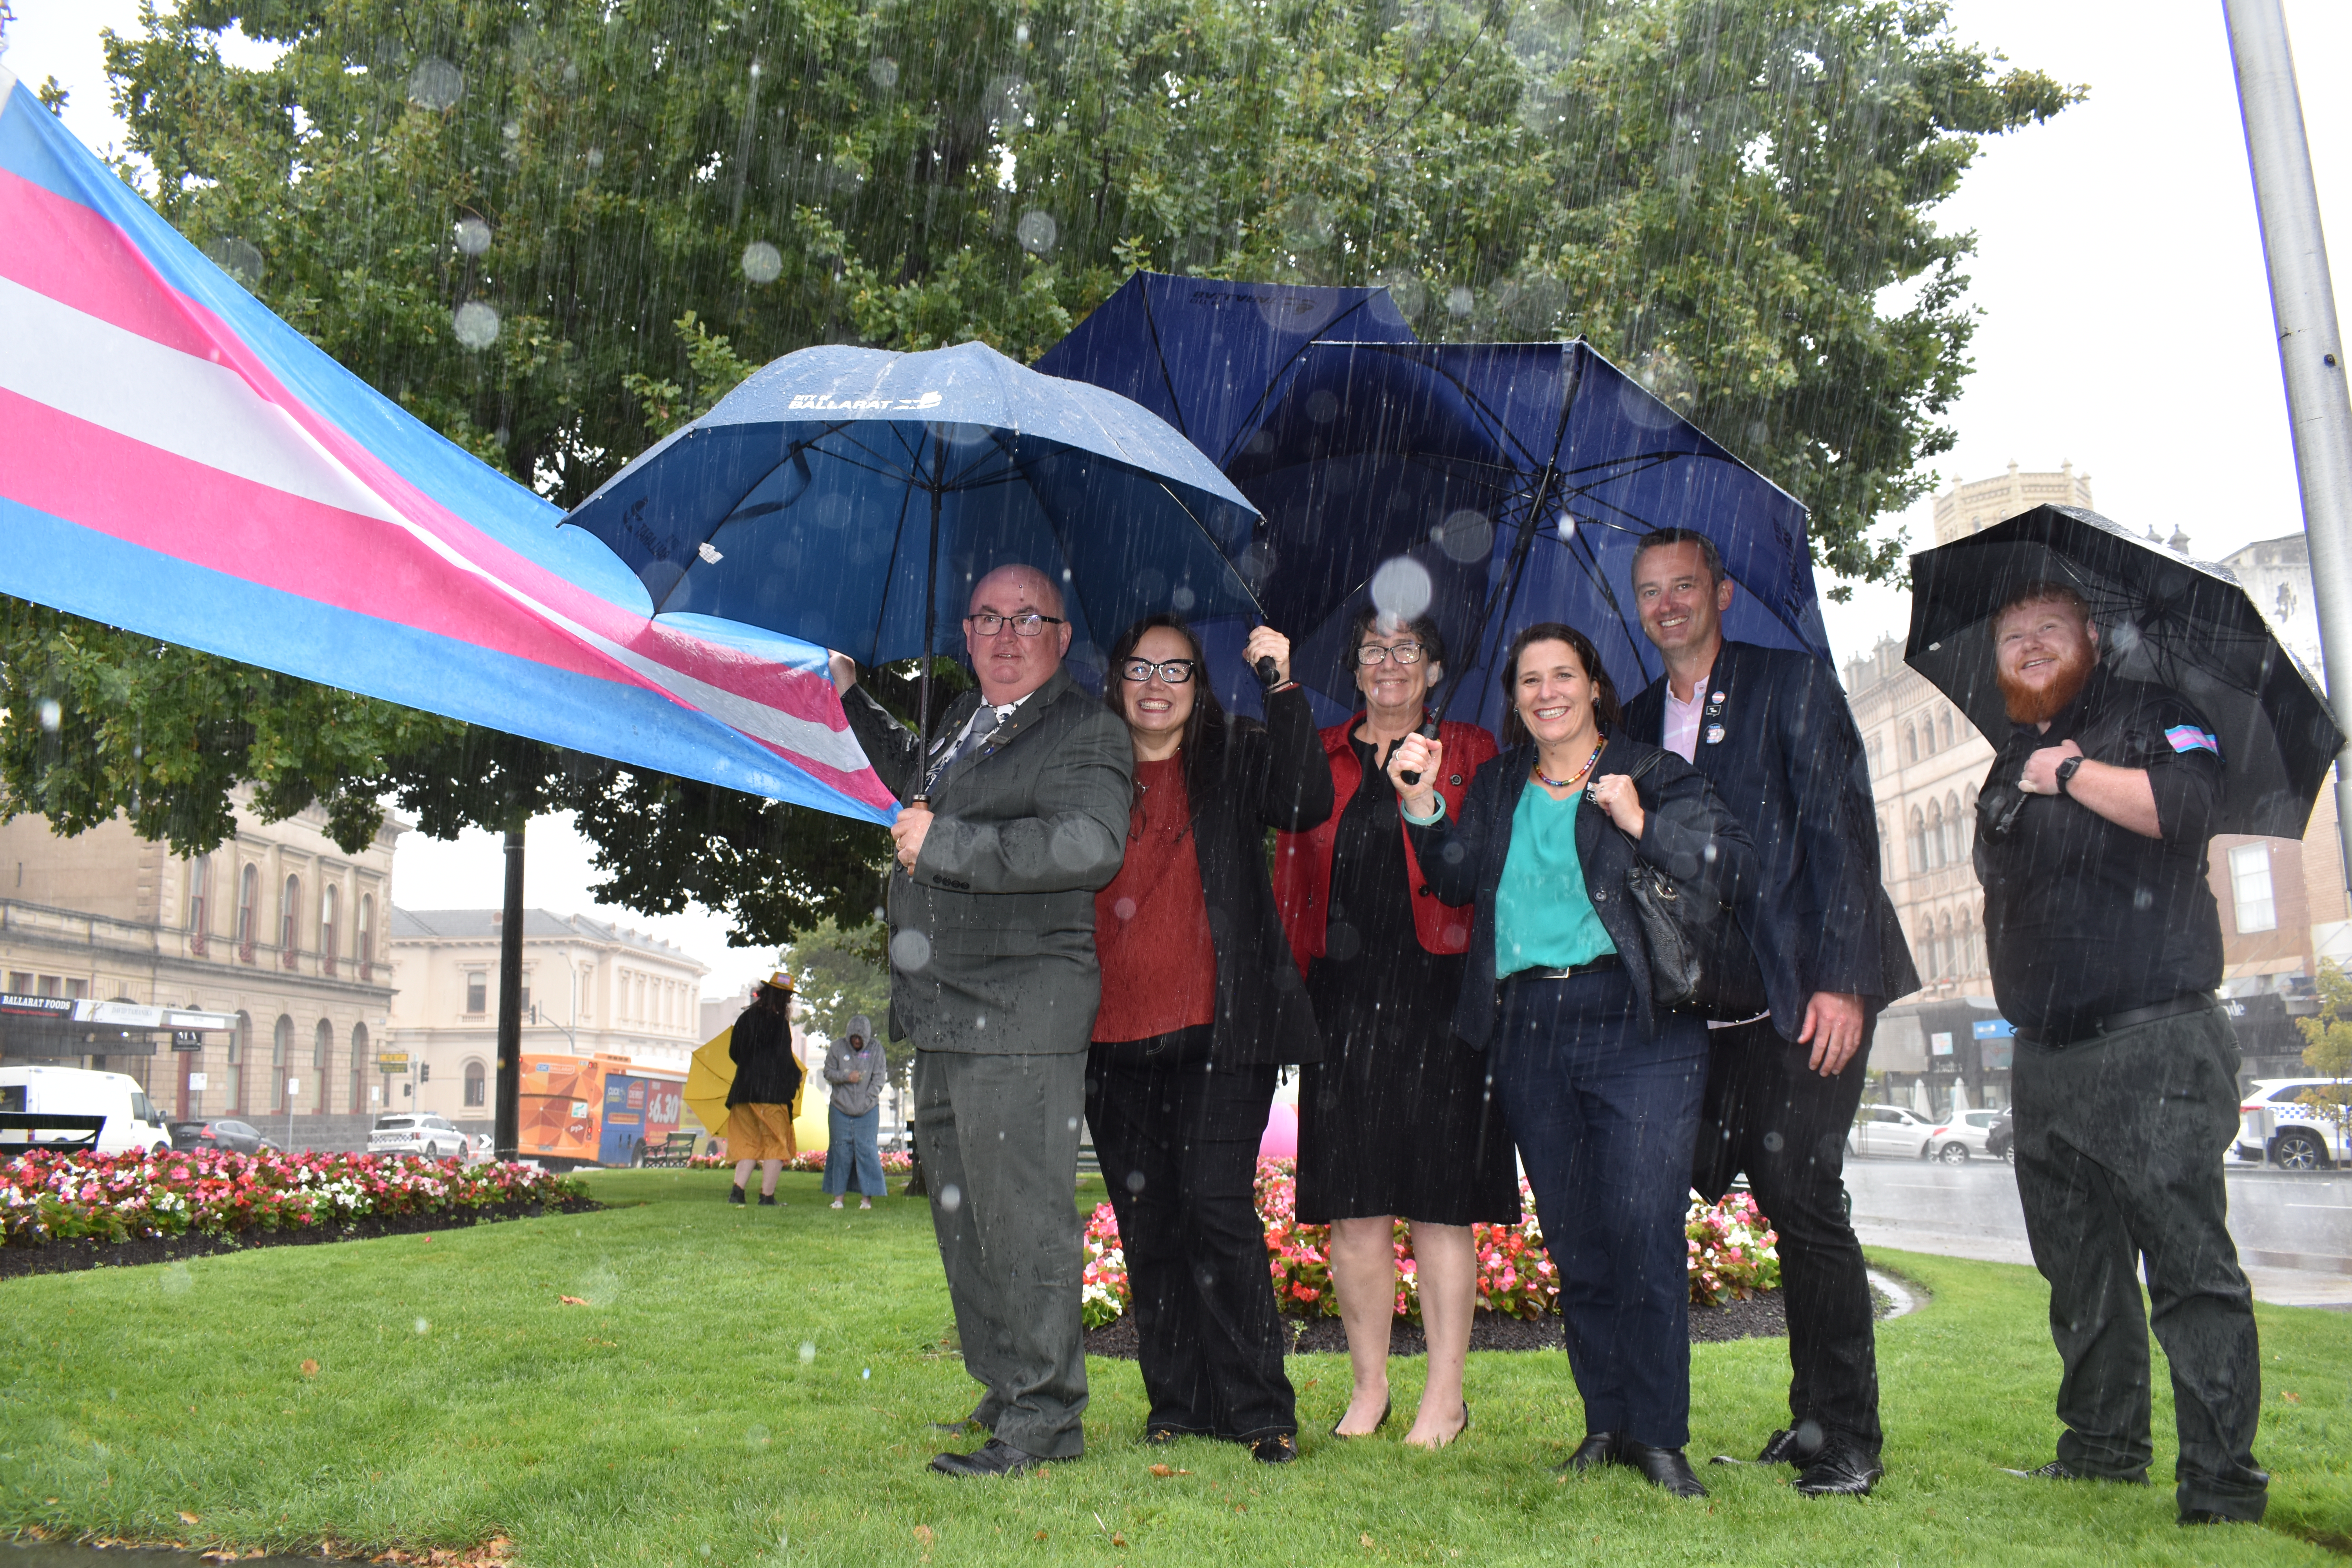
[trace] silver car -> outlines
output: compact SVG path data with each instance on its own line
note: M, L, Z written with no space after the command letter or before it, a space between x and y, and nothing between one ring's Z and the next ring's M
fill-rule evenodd
M377 1116L367 1141L367 1152L415 1154L436 1160L463 1156L467 1145L466 1136L444 1117L430 1113L389 1113Z

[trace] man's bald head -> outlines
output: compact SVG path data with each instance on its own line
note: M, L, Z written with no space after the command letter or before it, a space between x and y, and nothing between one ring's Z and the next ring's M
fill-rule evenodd
M968 649L984 700L997 705L1019 700L1045 683L1059 668L1072 638L1064 611L1064 598L1055 583L1043 571L1023 563L993 568L974 585L964 626ZM1037 636L1020 636L1019 623L1027 615L1045 617ZM994 632L984 632L977 618L993 617Z

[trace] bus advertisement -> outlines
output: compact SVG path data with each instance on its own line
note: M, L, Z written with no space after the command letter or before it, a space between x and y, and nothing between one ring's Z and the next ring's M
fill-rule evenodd
M592 1058L523 1055L520 1063L519 1155L558 1170L581 1165L626 1165L635 1163L646 1142L660 1141L678 1127L684 1072L640 1066L625 1056L601 1053Z

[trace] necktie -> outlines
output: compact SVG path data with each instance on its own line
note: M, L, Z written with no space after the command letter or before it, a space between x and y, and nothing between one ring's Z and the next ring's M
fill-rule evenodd
M985 743L1016 710L1018 704L1007 704L992 708L984 704L976 710L960 735L926 777L926 789L932 787L956 763ZM994 721L984 726L982 721L992 714Z

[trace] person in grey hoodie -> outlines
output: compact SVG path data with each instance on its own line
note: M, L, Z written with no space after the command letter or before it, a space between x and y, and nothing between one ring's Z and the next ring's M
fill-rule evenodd
M861 1195L860 1210L871 1209L871 1197L886 1191L877 1150L880 1094L888 1081L889 1068L884 1047L875 1037L870 1019L861 1014L851 1018L843 1037L830 1046L824 1063L824 1075L831 1089L828 1150L823 1191L833 1195L832 1208L843 1208L843 1194L854 1185Z

